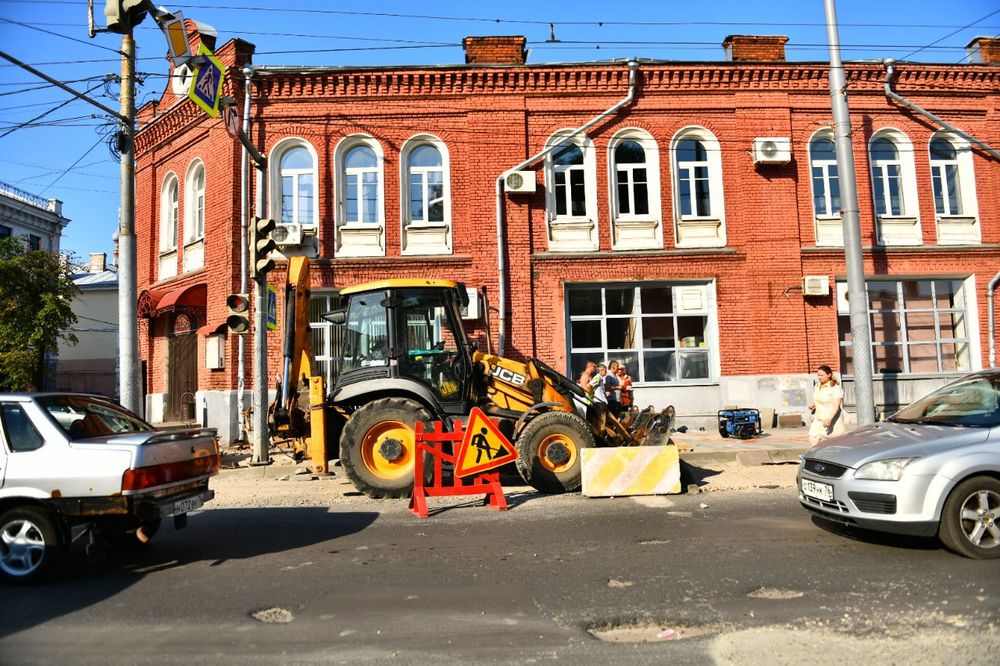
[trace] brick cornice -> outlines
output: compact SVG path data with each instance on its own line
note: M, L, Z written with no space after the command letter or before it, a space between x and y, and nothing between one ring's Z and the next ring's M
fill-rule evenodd
M565 96L622 95L628 90L628 70L624 63L475 67L326 69L259 72L254 79L255 101L274 101L327 102L332 99L403 99L407 98L520 95L529 96L556 95ZM824 63L640 63L640 96L667 92L828 91L828 65ZM902 94L994 94L1000 85L1000 67L979 65L933 65L897 64L894 88ZM183 101L172 106L137 131L136 152L141 153L196 122L212 121L191 102ZM885 71L881 63L846 64L847 81L853 93L880 93L884 85ZM243 86L227 76L225 94L240 100Z

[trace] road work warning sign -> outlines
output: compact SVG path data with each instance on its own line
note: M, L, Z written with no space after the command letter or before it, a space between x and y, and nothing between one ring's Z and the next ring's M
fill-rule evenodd
M478 407L472 410L465 431L465 435L456 457L455 477L464 477L496 468L516 460L517 454L513 446L499 430L495 423Z

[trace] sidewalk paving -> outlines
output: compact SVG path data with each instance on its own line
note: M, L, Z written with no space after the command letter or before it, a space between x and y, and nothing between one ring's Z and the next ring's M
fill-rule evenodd
M697 465L739 462L745 465L756 465L772 463L798 462L800 455L810 448L807 426L797 428L778 428L766 431L750 440L742 440L734 437L724 438L716 431L690 429L685 432L671 432L671 439L678 446L681 459L689 463Z

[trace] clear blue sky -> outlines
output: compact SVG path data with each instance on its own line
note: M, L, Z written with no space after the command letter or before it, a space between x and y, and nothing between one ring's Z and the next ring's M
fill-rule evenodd
M721 41L728 34L782 34L791 37L786 49L788 60L823 61L827 58L823 0L720 1L635 3L621 16L608 1L546 2L513 0L503 3L308 0L184 0L182 4L157 3L217 28L220 44L236 36L258 45L255 63L319 65L442 64L464 62L461 39L470 35L518 34L529 38L529 62L589 61L632 56L680 60L711 61L723 59ZM0 180L46 198L64 201L64 214L72 220L63 237L63 248L84 259L91 252L111 252L119 201L119 166L100 137L108 125L97 109L75 100L27 127L6 132L72 98L6 62L0 60L0 136ZM964 46L975 36L1000 34L1000 0L839 0L837 6L844 60L893 58L956 64L965 60ZM121 37L109 33L87 38L87 0L0 0L0 48L81 91L94 87L90 94L116 110L118 87L100 84L104 74L120 72L116 52ZM139 103L159 96L166 84L165 44L153 21L147 18L136 34L140 71L147 76L137 96ZM103 27L103 0L95 0L95 22ZM552 22L557 43L550 43Z

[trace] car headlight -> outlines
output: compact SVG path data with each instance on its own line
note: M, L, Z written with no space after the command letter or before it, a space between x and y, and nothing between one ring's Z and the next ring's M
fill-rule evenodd
M907 458L895 458L873 461L865 464L860 467L855 474L853 478L860 479L883 480L898 481L901 477L905 468L917 458L913 457Z

